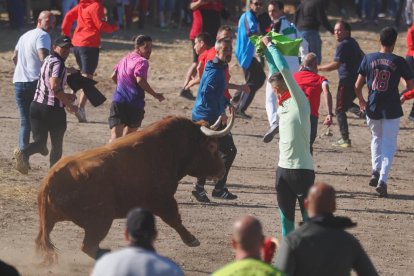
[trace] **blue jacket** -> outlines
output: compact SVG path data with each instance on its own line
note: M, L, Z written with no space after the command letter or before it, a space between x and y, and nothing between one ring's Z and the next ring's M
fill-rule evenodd
M250 65L253 58L255 54L255 48L251 41L250 41L248 37L254 34L259 34L259 29L258 22L256 16L253 12L249 10L243 14L241 16L239 20L238 27L238 31L236 45L235 54L240 65L243 69L247 69Z
M226 86L225 71L227 67L227 63L221 62L217 57L213 60L207 62L200 83L194 106L192 112L192 120L194 121L205 120L211 124L215 122L222 113L224 113L226 102L224 95L224 93Z

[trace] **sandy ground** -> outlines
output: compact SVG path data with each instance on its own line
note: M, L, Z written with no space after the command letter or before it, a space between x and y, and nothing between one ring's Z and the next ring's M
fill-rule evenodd
M414 133L414 124L404 116L401 121L401 130L398 141L398 150L389 180L389 199L379 199L368 183L370 172L370 134L365 122L350 115L349 123L353 148L340 149L330 146L339 136L337 124L332 127L333 137L321 136L315 142L316 181L331 183L338 191L338 215L347 216L358 222L358 226L350 231L361 241L381 275L410 275L414 269L414 195L413 176L414 148L412 144ZM229 189L240 197L235 201L213 200L212 204L200 204L191 197L193 178L187 177L181 181L176 195L184 224L201 242L201 247L191 248L184 245L176 232L158 219L159 237L156 243L157 251L171 258L181 266L187 275L207 275L233 259L233 254L230 248L230 237L232 221L245 214L253 214L262 220L266 235L280 237L280 223L274 188L275 170L278 159L278 149L277 140L265 145L261 139L268 126L264 106L264 87L258 93L248 112L254 116L251 121L237 120L233 132L238 153L228 180ZM48 171L48 159L39 155L31 158L32 169L28 175L22 175L13 169L12 151L17 144L19 117L15 104L12 81L14 67L10 60L19 33L3 29L0 32L0 86L1 95L0 120L0 259L15 265L23 275L88 275L95 262L79 250L84 235L81 229L69 222L59 223L52 233L52 238L59 250L60 260L57 265L45 268L38 265L40 260L34 253L34 240L37 233L38 222L36 196L40 181ZM190 116L193 103L177 96L187 68L191 60L191 52L186 29L163 32L148 28L147 32L153 36L155 45L150 62L149 82L156 91L164 93L167 100L160 104L151 97L147 97L146 116L143 125L147 125L169 115ZM86 107L89 123L79 124L73 115L69 115L64 147L64 156L105 144L109 138L108 119L110 100L98 108ZM114 86L109 79L113 65L131 49L130 38L133 32L121 32L111 36L105 36L96 78L99 82L98 87L110 99ZM352 33L366 53L378 50L376 29L363 30L357 29ZM123 235L124 220L116 220L101 246L115 249L124 246ZM322 35L324 61L332 60L336 43L334 37L324 31ZM236 83L242 83L242 74L234 57L231 66L231 73ZM395 53L405 56L405 33L400 33ZM325 75L331 80L331 89L335 97L338 77L334 72ZM76 64L72 55L66 63L70 66ZM407 113L412 104L405 104L403 109ZM320 123L319 134L323 133L324 128ZM212 191L212 185L206 185L208 192ZM326 114L322 106L321 114Z

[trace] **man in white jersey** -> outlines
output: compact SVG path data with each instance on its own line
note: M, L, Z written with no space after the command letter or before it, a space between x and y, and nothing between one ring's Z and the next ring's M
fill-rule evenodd
M273 31L292 39L302 38L301 37L295 26L284 16L284 5L282 1L276 0L271 0L268 5L268 13L272 22L266 32ZM266 81L266 97L265 106L270 127L263 137L263 141L266 143L270 142L278 131L279 122L277 112L277 98L273 91L270 83ZM285 56L286 61L288 64L292 74L299 71L299 66L300 64L298 56ZM302 58L308 53L308 43L303 38L300 48L300 54Z
M42 11L39 16L36 28L25 33L18 40L12 59L15 65L16 65L13 78L14 88L16 100L20 115L20 127L18 148L23 151L27 146L29 144L31 127L29 116L30 105L34 97L36 87L39 77L40 69L44 60L49 54L51 46L51 41L49 33L53 30L55 23L55 16L49 11ZM45 148L43 153L47 153L47 148Z

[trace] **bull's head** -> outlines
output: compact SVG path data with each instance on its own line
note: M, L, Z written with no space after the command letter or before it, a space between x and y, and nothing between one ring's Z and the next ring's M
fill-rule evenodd
M216 123L211 126L207 126L206 124L201 124L200 128L201 132L205 135L203 139L200 140L200 146L197 153L194 157L190 170L189 175L197 177L205 177L209 179L220 179L224 176L225 172L225 168L223 160L222 155L219 150L219 146L217 138L219 138L229 134L231 129L234 124L234 109L230 107L230 117L228 121L227 125L224 129L220 130L216 130L221 123L221 116Z

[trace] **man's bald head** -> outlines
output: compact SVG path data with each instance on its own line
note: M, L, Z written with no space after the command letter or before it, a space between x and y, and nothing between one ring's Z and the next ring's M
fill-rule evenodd
M233 239L238 245L238 246L248 254L255 254L260 253L260 249L262 245L264 238L263 232L262 230L262 226L259 220L252 216L246 216L235 222L233 229Z
M335 191L333 187L327 184L323 183L318 183L313 185L309 191L309 193L305 203L307 209L310 217L323 214L332 213L336 211L336 200Z
M303 61L303 66L309 67L309 68L313 69L317 69L318 61L317 57L315 53L311 52L311 53L306 54Z
M38 19L37 28L39 28L49 33L52 32L55 25L55 17L51 11L45 10L40 13Z

